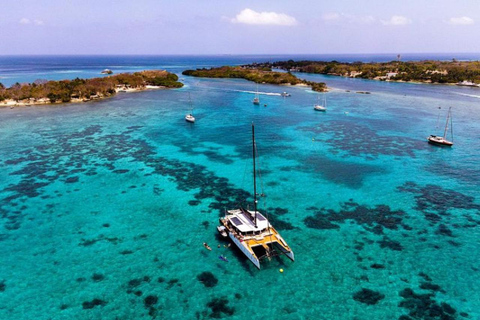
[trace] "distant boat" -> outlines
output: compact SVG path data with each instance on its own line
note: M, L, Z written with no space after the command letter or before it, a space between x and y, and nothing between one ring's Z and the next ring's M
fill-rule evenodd
M459 82L455 85L461 86L478 87L480 87L480 84L477 84L473 82L464 80L464 81Z
M280 95L283 97L289 97L292 95L288 94L290 93L284 92Z
M111 74L114 72L109 69L105 69L100 73L105 74Z
M188 122L193 123L195 122L195 118L192 113L190 113L185 116L185 120Z
M253 104L255 105L259 105L260 103L259 95L258 90L258 85L257 83L257 88L254 99L253 100Z
M228 210L223 218L220 218L220 225L217 229L223 237L228 236L231 240L256 267L260 270L260 260L283 254L294 262L294 253L278 232L270 223L268 219L257 210L256 168L256 148L254 130L254 126L252 122L252 138L253 160L253 211L241 207L237 209Z
M189 113L185 116L185 120L188 122L193 123L195 122L195 117L193 115L193 108L191 98L189 93L189 103L191 108L191 112Z
M319 100L317 95L317 103L314 106L314 110L317 111L321 111L325 112L327 110L326 105L326 98L324 93L324 97L323 106L318 100Z
M428 142L434 145L444 146L448 146L449 147L453 145L453 126L451 114L451 108L450 106L447 116L443 137L441 136L431 135L427 138ZM450 130L452 138L452 141L447 140L446 138L449 126L450 123Z

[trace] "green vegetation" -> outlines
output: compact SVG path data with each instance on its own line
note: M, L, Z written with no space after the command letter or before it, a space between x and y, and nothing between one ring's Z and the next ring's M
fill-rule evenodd
M219 78L240 78L255 82L255 83L282 84L288 84L292 85L301 84L311 85L313 90L318 91L325 91L326 87L325 83L319 83L311 82L300 79L288 72L277 72L271 71L271 68L266 66L259 68L257 66L251 67L238 67L225 66L217 68L190 70L186 70L181 74L185 75L198 77Z
M144 71L131 74L127 73L100 78L86 79L81 79L54 81L38 80L30 84L21 84L17 83L10 88L6 88L0 83L0 101L11 99L16 101L27 100L33 100L34 103L39 100L48 98L51 103L60 102L69 102L73 99L78 99L87 100L97 97L108 97L116 94L116 89L126 88L143 89L148 85L159 86L170 88L178 88L184 85L176 80L178 80L177 76L166 71L158 70L153 70L149 71Z
M437 83L457 83L463 81L471 81L476 83L480 83L480 61L431 61L433 60L405 62L394 61L383 63L365 63L359 62L347 63L343 63L335 61L326 62L322 61L296 61L290 60L271 63L255 64L247 67L254 66L258 68L277 68L291 71L322 74L326 74L351 77L357 77L367 79L389 80L400 81L413 81Z

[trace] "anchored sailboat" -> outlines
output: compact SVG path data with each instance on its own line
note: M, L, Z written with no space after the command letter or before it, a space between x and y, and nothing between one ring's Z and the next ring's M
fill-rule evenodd
M326 98L324 94L323 98L324 96L323 106L318 100L319 100L317 95L317 103L314 106L314 110L317 111L325 111L327 110L326 105Z
M191 109L190 113L189 113L185 116L185 120L188 122L193 123L195 122L195 117L193 115L193 108L191 98L189 93L189 104Z
M230 238L233 242L258 269L260 269L260 260L282 254L284 254L294 262L294 253L278 232L270 223L268 219L257 210L257 206L256 173L256 148L254 130L254 126L252 122L253 167L253 188L254 194L253 211L241 207L238 209L228 210L224 218L220 218L220 224L217 228L222 236Z
M257 83L257 88L254 99L253 100L253 104L255 105L259 105L260 103L259 95L258 90L258 85Z
M427 138L428 142L435 145L444 146L452 146L453 144L453 126L451 112L451 108L450 106L447 116L443 137L441 136L431 135ZM452 138L452 142L446 139L449 126L450 123L450 130Z

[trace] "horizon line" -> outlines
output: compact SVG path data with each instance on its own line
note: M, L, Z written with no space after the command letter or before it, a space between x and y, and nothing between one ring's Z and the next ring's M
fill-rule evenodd
M255 56L296 55L366 55L408 55L415 54L422 55L437 54L435 55L442 54L444 55L449 54L480 54L480 52L405 52L401 53L395 52L389 52L375 53L370 52L366 53L230 53L188 54L175 53L161 54L127 54L129 53L121 54L111 54L107 53L103 54L94 53L90 54L89 53L73 54L65 54L61 53L55 54L45 54L41 53L37 54L0 54L0 57L27 56Z

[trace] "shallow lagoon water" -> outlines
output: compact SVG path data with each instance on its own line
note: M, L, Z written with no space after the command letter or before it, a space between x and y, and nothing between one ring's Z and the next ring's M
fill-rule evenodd
M379 82L300 74L304 78L326 82L332 89L327 95L329 110L322 114L312 110L317 94L303 87L259 86L261 106L252 105L254 84L241 80L184 78L185 88L120 94L113 98L93 103L1 109L0 184L1 241L0 296L0 319L206 319L213 318L242 319L248 317L292 319L474 319L480 318L479 244L480 198L478 193L480 149L480 112L476 90L462 87ZM260 204L295 252L295 263L283 257L264 262L260 271L216 235L216 226L225 209L233 208L251 195L251 166L250 124L255 121L264 196ZM426 144L427 135L442 133L447 108L453 106L455 145L450 150ZM192 97L197 122L191 126L183 118L188 111L188 92ZM211 287L197 278L208 271L219 281ZM291 93L289 99L271 94L284 91ZM213 248L209 252L201 245L205 241ZM217 259L223 253L229 262ZM369 96L355 91L371 91Z

